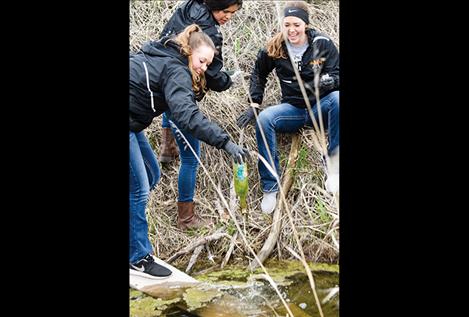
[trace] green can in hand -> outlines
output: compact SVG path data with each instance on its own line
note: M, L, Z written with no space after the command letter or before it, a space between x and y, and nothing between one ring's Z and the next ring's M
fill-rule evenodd
M245 163L238 164L234 162L233 166L234 186L236 195L239 199L241 209L243 210L247 208L246 198L248 191L248 177L247 164Z

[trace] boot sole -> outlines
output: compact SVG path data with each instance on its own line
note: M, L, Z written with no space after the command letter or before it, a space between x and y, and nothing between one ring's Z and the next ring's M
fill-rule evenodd
M194 226L186 225L182 225L178 224L177 227L179 229L183 231L190 230L197 230L203 228L208 228L213 226L213 223L205 223L207 224L202 224Z
M156 276L141 272L138 271L133 269L129 269L129 274L131 275L140 276L148 279L157 280L166 279L171 277L172 276L172 272L170 275L164 276Z

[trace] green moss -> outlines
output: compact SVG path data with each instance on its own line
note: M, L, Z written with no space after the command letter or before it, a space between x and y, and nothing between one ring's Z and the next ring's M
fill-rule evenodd
M145 294L140 291L134 289L130 289L129 294L130 299L136 299L141 297L144 296L144 295Z
M277 261L267 262L266 265L267 271L272 278L277 284L285 286L291 284L293 281L292 277L298 274L305 274L304 267L300 261ZM308 265L312 272L321 272L338 273L339 269L338 265L334 265L323 263L311 263L311 261ZM253 273L260 274L264 274L264 272L259 268ZM253 276L254 278L261 277L254 274Z
M309 263L309 267L311 268L313 272L316 271L316 272L323 271L321 272L339 273L339 265L337 264L318 263Z
M224 280L218 280L220 281L216 281L216 287L221 288L240 287L246 287L246 282L232 280L228 281Z
M214 272L210 272L205 274L196 276L197 280L201 281L212 282L217 282L221 280L228 281L246 281L250 273L245 267L235 267L233 266L228 269L223 270Z
M205 289L191 288L184 293L183 297L187 305L189 311L192 311L201 307L205 306L206 304L214 299L222 296L221 292L215 289Z
M221 283L223 284L235 281L238 282L246 282L250 276L251 272L244 266L231 266L229 269L208 273L196 276L199 281L213 283ZM276 283L288 283L287 278L299 273L304 273L304 268L300 261L272 261L266 263L266 267L269 274ZM314 272L324 272L339 273L339 266L337 265L321 263L309 263L310 269ZM252 278L260 278L259 274L265 274L261 268L257 268L252 274ZM241 285L244 283L235 283L233 285Z
M176 298L169 300L156 299L149 296L145 296L139 299L130 301L130 317L145 317L162 316L162 314L170 305L180 301L180 298Z
M288 272L291 271L299 271L304 272L303 264L299 261L295 260L289 260L279 261L267 261L265 265L269 271L272 270L276 271L281 270ZM322 271L335 273L339 273L339 265L335 264L320 263L308 262L309 267L314 271ZM256 272L261 272L261 268L257 268Z

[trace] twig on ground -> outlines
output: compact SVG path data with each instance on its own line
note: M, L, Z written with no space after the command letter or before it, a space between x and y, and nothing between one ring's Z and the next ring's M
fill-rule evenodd
M235 246L238 235L238 232L235 232L232 237L230 245L228 250L221 264L221 268L222 268L226 265L230 258Z
M232 237L220 230L209 236L207 236L200 238L190 245L177 252L172 256L165 261L168 263L170 263L180 256L192 251L193 250L199 246L202 246L208 242L220 239L220 238L225 237L231 238Z
M205 245L200 245L196 247L190 259L187 267L185 271L188 275L192 270L192 268L196 261L204 246Z

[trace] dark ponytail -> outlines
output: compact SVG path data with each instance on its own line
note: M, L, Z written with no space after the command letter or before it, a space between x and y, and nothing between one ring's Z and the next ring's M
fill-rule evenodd
M243 0L205 0L204 2L209 8L212 11L222 10L227 8L232 5L237 4L241 9Z

